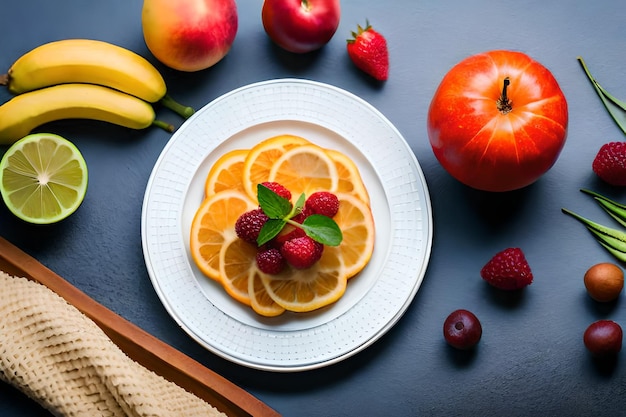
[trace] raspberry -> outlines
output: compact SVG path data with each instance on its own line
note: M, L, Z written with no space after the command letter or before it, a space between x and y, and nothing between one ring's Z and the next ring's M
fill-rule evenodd
M264 213L262 209L258 208L244 213L237 219L235 226L235 230L238 237L250 243L256 244L259 233L262 227L268 219L268 216Z
M520 289L532 283L533 277L530 267L521 249L519 248L508 248L496 254L482 269L480 273L482 278L494 287L504 290L513 290Z
M307 215L316 214L324 215L332 218L337 214L339 207L339 201L336 195L325 191L317 192L310 195L306 201L304 209L304 213Z
M297 269L305 269L310 267L316 263L321 257L323 252L324 246L320 243L307 236L303 236L292 239L284 243L279 251L290 265Z
M616 186L626 186L626 142L611 142L603 145L598 152L592 164L592 169L601 179L609 184Z
M259 269L260 270L265 273L275 275L280 273L284 268L285 264L285 260L279 250L275 248L268 248L270 249L262 250L258 251L256 255L256 262Z
M291 193L287 188L280 184L276 182L264 182L261 184L271 190L278 195L290 201L292 196Z

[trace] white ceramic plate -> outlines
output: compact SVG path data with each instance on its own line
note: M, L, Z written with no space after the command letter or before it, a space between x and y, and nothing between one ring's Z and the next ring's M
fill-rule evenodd
M432 245L432 212L427 188L422 171L412 151L396 128L379 112L363 100L339 88L316 82L293 79L280 79L248 85L221 96L198 111L176 131L158 159L148 182L142 209L142 244L147 268L155 290L168 312L193 339L219 356L248 367L283 372L307 370L332 364L355 354L375 342L398 321L413 299L424 277ZM212 164L226 151L237 148L249 148L260 141L279 134L292 134L302 136L319 145L337 149L349 155L356 163L370 194L376 229L375 249L371 261L358 276L350 280L345 295L336 303L313 313L287 313L275 318L264 318L229 297L218 283L203 276L189 255L189 231L193 217L203 198L205 178Z

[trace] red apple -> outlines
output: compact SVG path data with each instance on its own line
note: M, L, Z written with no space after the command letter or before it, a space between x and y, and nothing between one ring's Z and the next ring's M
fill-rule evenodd
M433 98L429 109L427 125L430 142L436 158L451 175L464 184L480 190L500 192L522 188L536 181L554 165L565 143L568 120L567 102L555 78L547 68L523 53L502 50L487 52L472 56L455 65L444 77Z
M144 38L149 49L158 60L169 67L177 70L190 72L205 69L212 66L218 62L228 53L235 38L238 26L238 16L235 0L144 0L142 14L142 23Z
M296 53L304 53L313 51L320 48L330 41L338 27L340 19L340 0L265 0L262 9L262 20L265 31L274 42L285 50Z

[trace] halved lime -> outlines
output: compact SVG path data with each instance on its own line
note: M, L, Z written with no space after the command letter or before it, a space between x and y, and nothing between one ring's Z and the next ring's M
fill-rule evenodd
M48 133L39 133L26 136L13 144L7 151L0 162L0 193L9 210L18 217L30 223L47 224L58 222L76 211L84 199L87 190L88 174L86 162L76 146L63 137Z

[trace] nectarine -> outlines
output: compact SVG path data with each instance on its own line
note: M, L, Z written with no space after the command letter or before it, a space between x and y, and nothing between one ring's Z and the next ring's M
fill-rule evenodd
M228 53L235 38L238 26L238 17L236 4L234 0L144 0L142 14L142 23L144 38L149 49L156 58L164 64L174 69L187 72L198 71L212 66L218 62Z

